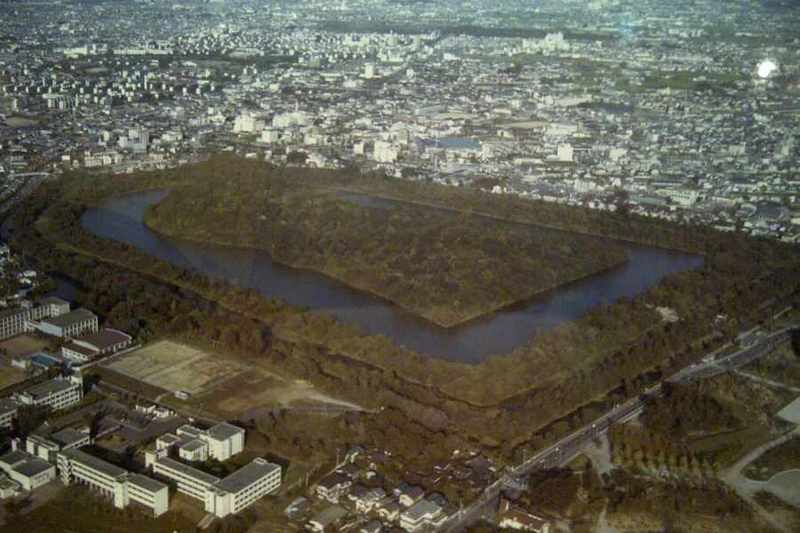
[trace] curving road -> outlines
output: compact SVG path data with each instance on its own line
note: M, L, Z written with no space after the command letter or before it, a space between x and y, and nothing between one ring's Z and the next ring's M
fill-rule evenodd
M607 413L548 447L540 451L519 465L510 468L497 480L484 490L483 494L470 505L460 510L437 530L448 533L456 532L477 521L485 514L493 512L496 507L499 495L504 488L513 483L514 479L528 474L534 470L552 468L568 463L595 437L606 432L611 425L627 421L641 414L647 402L663 394L660 383L648 389L638 397L617 405ZM752 344L736 352L715 360L693 364L682 369L665 380L672 383L687 383L716 376L738 368L773 351L775 347L789 340L791 331L799 326L794 325L771 334L757 337Z

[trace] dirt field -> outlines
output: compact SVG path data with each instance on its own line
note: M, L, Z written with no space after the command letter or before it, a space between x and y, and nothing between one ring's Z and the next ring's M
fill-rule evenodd
M300 380L285 380L259 368L254 368L246 373L228 381L219 388L197 400L202 402L203 408L222 417L257 418L264 412L277 407L303 410L308 408L321 409L329 409L336 411L359 410L359 407L348 402L338 400L317 390L310 383Z
M299 380L291 380L275 374L255 363L244 363L232 357L228 357L167 340L163 340L120 357L100 370L113 372L166 391L186 390L192 395L187 404L170 396L160 395L160 401L178 408L188 406L221 418L231 419L246 415L257 418L262 411L278 407L305 410L311 409L358 410L358 406L328 396L313 387L310 383Z
M0 366L0 389L19 382L25 378L25 372L22 370L15 367L11 367L7 361L4 361Z
M194 395L211 390L228 380L242 373L246 368L237 362L187 346L170 341L160 341L141 349L127 354L109 364L109 368L122 374L170 391L184 390Z
M0 345L0 350L4 349L10 357L26 354L43 350L48 347L48 341L29 335L20 335L4 341Z
M4 350L3 355L0 355L0 389L24 380L25 376L25 371L11 366L11 359L17 356L43 350L47 347L48 343L41 339L26 335L22 335L7 340L0 343L0 350Z

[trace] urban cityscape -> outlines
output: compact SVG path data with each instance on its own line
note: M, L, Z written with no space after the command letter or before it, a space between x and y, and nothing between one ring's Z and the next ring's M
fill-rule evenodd
M800 7L789 0L588 0L173 0L4 0L0 7L0 532L504 532L800 532Z

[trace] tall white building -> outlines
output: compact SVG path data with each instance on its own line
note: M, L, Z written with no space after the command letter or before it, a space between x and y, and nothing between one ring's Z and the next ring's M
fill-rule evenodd
M566 162L572 162L574 153L573 148L570 144L559 144L557 150L557 157L559 161Z
M377 161L387 163L396 161L399 155L399 150L395 146L388 142L384 141L376 141L374 147L373 158Z

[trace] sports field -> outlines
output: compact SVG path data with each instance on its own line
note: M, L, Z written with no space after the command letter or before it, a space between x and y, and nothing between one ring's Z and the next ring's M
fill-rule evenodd
M108 365L112 370L141 381L171 391L186 391L195 395L211 390L228 380L242 373L246 369L236 361L223 358L196 348L170 341L162 340L115 360Z

